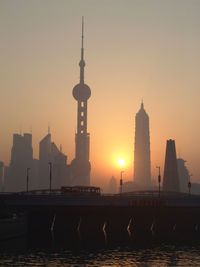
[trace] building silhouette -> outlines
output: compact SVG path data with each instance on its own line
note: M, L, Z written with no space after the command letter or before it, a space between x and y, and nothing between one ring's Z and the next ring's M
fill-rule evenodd
M115 177L113 176L112 176L109 181L108 188L108 192L112 194L118 193L117 192L117 181Z
M32 134L26 133L23 134L25 135L18 134L14 134L13 137L13 143L11 151L11 159L9 167L7 171L6 172L6 178L5 185L6 191L25 191L26 189L26 178L27 168L31 168L32 164L33 157L32 140Z
M134 182L139 186L146 189L150 187L151 185L151 176L150 155L150 145L149 124L149 117L144 108L144 105L142 101L140 109L136 115L135 120L135 139L134 160Z
M37 183L36 188L39 189L47 189L49 188L50 180L50 165L51 163L52 171L52 189L59 189L61 186L66 185L70 185L69 170L69 165L67 165L67 156L62 153L57 147L55 143L51 141L51 134L49 133L40 141L39 148L39 174Z
M39 175L37 185L38 189L45 189L49 188L49 172L50 174L49 166L49 162L52 162L51 153L51 134L49 133L40 141L39 146Z
M29 190L45 189L49 189L50 173L50 162L52 167L52 189L60 189L61 186L71 186L70 175L70 165L67 165L67 157L62 151L58 149L55 143L51 141L51 134L49 133L40 141L39 148L39 159L33 159L32 138L32 134L25 133L24 136L17 134L13 134L13 143L11 151L11 158L9 166L4 166L3 162L0 162L0 191L12 192L27 191L27 175L29 172Z
M180 187L180 191L186 193L188 192L188 188L189 176L189 172L185 164L186 161L183 159L179 158L178 160L177 158L177 163L179 179Z
M76 185L89 186L90 184L90 173L91 167L89 159L89 134L87 131L87 101L91 95L91 91L88 85L85 84L84 79L84 66L85 68L84 53L83 40L84 26L83 19L82 21L82 40L81 55L81 59L79 64L80 68L80 82L73 89L73 96L77 102L77 131L75 137L75 159L71 163L71 175L72 185Z
M163 182L163 191L179 192L180 191L179 178L177 164L176 154L175 141L170 139L171 140L167 140L166 150L165 161L164 171Z
M62 153L63 152L59 150L55 156L54 155L53 166L53 173L52 188L56 188L58 189L62 187L60 186L71 186L70 173L70 165L67 165L67 156Z
M39 189L38 184L39 186L39 159L34 158L32 162L32 165L30 170L29 171L29 190L35 190Z

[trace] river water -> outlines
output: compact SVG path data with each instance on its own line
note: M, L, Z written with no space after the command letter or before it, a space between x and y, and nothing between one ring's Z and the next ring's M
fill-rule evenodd
M105 266L103 267L112 266L137 266L141 267L146 266L156 267L175 266L200 266L200 243L187 245L179 244L168 244L164 243L158 244L145 244L145 242L141 245L126 245L98 247L89 247L73 246L73 248L56 247L55 245L41 248L39 243L31 247L27 245L27 240L15 240L10 243L0 243L0 266L57 266Z

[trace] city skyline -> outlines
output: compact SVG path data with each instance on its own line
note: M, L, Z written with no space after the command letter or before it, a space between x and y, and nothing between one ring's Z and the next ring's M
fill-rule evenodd
M76 127L76 106L70 92L78 78L77 62L79 61L79 49L80 26L81 16L85 15L86 25L87 81L93 90L93 95L90 101L88 123L91 135L91 161L92 167L91 184L105 184L113 174L119 180L119 168L116 161L121 157L126 159L124 179L130 180L133 172L134 116L143 97L151 122L151 149L152 175L155 179L157 175L156 165L160 165L163 173L166 140L171 138L176 140L177 154L188 161L188 168L193 174L192 179L200 182L200 171L198 165L200 154L200 146L198 142L199 131L199 109L198 105L200 81L198 77L199 61L198 48L200 41L197 33L200 23L198 16L200 7L197 1L191 1L189 5L186 1L167 2L151 1L151 7L144 1L128 1L126 6L120 1L110 1L109 4L95 2L96 6L90 1L84 1L85 5L78 1L81 7L76 12L76 5L71 1L66 2L60 1L60 6L49 0L47 7L44 3L17 1L13 4L1 0L1 20L2 42L1 46L2 64L1 70L2 76L2 89L0 93L1 103L1 125L2 129L0 137L0 161L4 161L8 165L10 158L10 150L12 142L12 133L17 132L29 132L32 127L34 157L38 157L38 144L42 137L46 135L48 122L50 123L52 136L56 144L62 144L63 151L68 157L70 163L74 156L74 134ZM102 21L102 14L106 15Z

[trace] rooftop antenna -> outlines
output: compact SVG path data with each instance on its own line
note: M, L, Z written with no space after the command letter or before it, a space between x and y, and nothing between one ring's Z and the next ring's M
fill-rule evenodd
M141 108L144 108L144 105L143 98L142 96L141 104Z
M48 123L48 134L50 134L50 123Z

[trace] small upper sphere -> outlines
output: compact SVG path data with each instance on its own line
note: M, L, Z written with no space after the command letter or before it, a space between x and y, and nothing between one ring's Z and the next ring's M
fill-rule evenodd
M91 95L91 91L88 85L79 83L79 84L76 85L73 89L73 96L78 102L78 100L83 101L85 101L89 99Z

